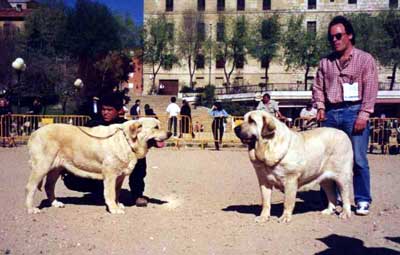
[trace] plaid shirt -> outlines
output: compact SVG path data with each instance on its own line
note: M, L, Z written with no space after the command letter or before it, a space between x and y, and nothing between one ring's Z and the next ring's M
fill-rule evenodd
M377 67L374 59L370 54L355 48L353 48L349 58L345 63L341 65L336 54L332 54L324 58L320 61L319 66L313 86L313 103L314 101L318 109L325 109L325 105L328 103L339 103L343 102L343 84L358 82L358 95L362 105L358 117L362 119L368 119L370 114L373 113L378 90L378 76Z

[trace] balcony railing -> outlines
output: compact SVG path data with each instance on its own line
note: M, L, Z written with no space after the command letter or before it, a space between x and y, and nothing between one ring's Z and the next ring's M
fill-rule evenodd
M301 83L270 83L272 84L260 85L232 85L229 87L217 87L215 90L215 95L237 94L246 93L250 93L274 91L305 91L305 85ZM379 90L390 90L390 82L379 82ZM392 90L400 90L400 83L395 83ZM312 90L312 83L309 83L307 91Z

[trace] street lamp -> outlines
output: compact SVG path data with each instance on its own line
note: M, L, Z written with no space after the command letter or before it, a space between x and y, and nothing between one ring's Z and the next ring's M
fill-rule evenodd
M17 90L17 111L19 114L20 110L20 93L19 88L21 84L21 73L26 70L26 65L23 59L21 58L16 58L12 64L12 66L16 72L17 74L17 86L16 84Z
M212 55L211 57L212 51L212 46L211 42L212 38L212 25L210 22L209 26L210 30L209 37L209 49L210 47L209 52L209 84L208 84L210 87L211 83L211 76L212 60Z

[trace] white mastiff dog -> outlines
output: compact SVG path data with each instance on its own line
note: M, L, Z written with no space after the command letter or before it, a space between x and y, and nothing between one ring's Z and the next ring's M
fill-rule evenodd
M353 166L353 153L351 141L345 133L339 130L331 128L320 128L303 132L295 132L289 129L286 125L270 114L264 111L251 111L244 116L244 122L235 128L235 133L249 148L249 157L256 171L261 190L262 204L262 214L255 219L259 222L266 221L270 218L271 194L274 187L280 189L285 194L283 215L279 218L279 222L287 222L291 220L296 198L296 194L299 189L306 190L319 183L327 195L329 203L327 208L321 212L325 214L333 214L335 210L337 201L334 181L340 192L343 204L343 210L340 214L341 219L351 217L350 190L352 186Z
M41 211L33 206L33 199L36 188L41 189L42 181L46 177L45 191L52 206L57 207L65 207L62 203L56 200L54 191L56 182L61 172L65 169L80 177L104 180L104 199L111 214L119 214L124 213L123 206L118 200L119 192L125 176L130 175L138 159L144 158L151 147L164 147L164 141L170 137L172 133L159 130L160 122L153 118L142 118L119 124L115 124L108 126L99 126L91 128L74 126L65 124L50 124L39 129L32 134L28 143L30 158L30 163L32 171L26 186L26 206L29 213L37 213Z

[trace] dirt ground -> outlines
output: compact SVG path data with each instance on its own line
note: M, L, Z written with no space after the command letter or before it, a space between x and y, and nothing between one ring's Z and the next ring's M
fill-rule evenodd
M283 194L274 190L272 213L274 217L268 223L256 223L253 218L260 213L260 196L255 173L244 149L196 150L153 149L148 156L148 168L146 194L151 200L147 208L132 207L126 180L121 200L126 206L126 213L122 215L107 214L104 203L83 194L66 189L61 180L57 183L56 194L67 206L62 209L45 207L42 214L28 215L24 207L24 189L29 173L27 147L22 146L17 148L0 148L0 205L2 209L0 216L0 254L7 254L276 254L400 254L400 156L369 155L374 199L371 215L363 217L354 216L349 220L341 220L336 216L321 216L317 210L319 195L317 189L299 194L292 222L288 224L277 223L277 217L282 211ZM45 192L36 192L35 203L45 205Z

